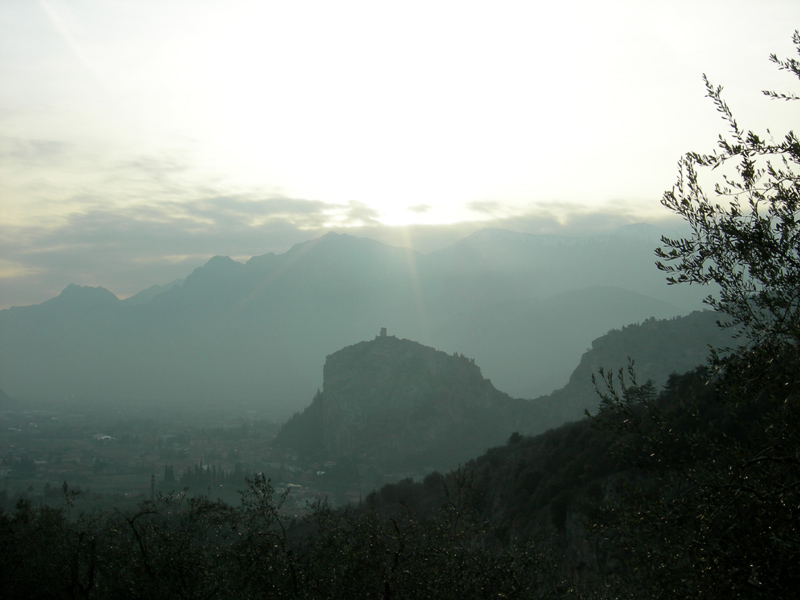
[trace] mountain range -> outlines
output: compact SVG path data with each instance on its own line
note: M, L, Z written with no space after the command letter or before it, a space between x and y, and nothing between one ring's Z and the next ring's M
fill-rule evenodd
M258 255L243 263L218 255L180 281L151 287L123 301L106 289L70 285L58 296L41 304L0 310L0 387L13 398L114 403L154 403L188 407L212 403L262 407L284 416L305 406L321 383L319 373L327 355L358 340L371 338L382 328L449 353L461 352L475 359L496 387L516 397L535 397L563 386L591 340L614 328L653 317L672 317L700 307L701 290L682 286L668 287L653 265L653 248L658 244L656 230L642 224L602 236L574 237L530 235L501 230L482 230L446 248L426 254L347 235L330 233L277 254Z

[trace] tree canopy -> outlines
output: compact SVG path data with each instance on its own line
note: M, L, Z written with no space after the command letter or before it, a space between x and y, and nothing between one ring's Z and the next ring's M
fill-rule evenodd
M669 283L717 284L719 292L706 297L706 303L729 318L724 324L733 326L751 344L789 343L796 348L800 339L800 227L797 216L800 209L800 142L792 130L777 140L769 130L763 135L741 128L722 96L723 88L715 85L704 75L707 96L712 100L729 129L728 136L720 135L716 150L709 154L689 152L679 162L677 183L662 197L662 204L683 218L691 229L690 237L674 239L662 237L662 247L657 249L658 268L667 273ZM795 59L782 60L772 54L771 62L800 79L800 63ZM776 100L794 101L800 99L795 94L764 91L765 95ZM793 40L800 55L800 32L795 32Z
M728 135L719 137L717 149L709 154L689 152L679 161L677 183L663 195L662 204L685 220L691 233L683 238L662 237L662 246L656 250L658 268L666 273L670 284L716 285L705 302L720 314L720 325L735 329L738 347L713 350L704 388L688 393L677 378L656 400L642 388L615 390L613 376L601 379L606 383L604 414L598 420L635 448L637 478L628 493L610 506L598 529L614 533L616 543L629 554L628 569L620 575L619 595L634 594L656 597L795 597L800 589L796 566L800 561L800 402L800 143L792 130L777 139L769 130L763 136L741 127L723 97L723 89L704 76L706 91L728 128ZM800 80L800 63L795 59L782 60L773 55L771 61ZM797 101L796 94L768 91L763 93L774 101ZM800 33L794 32L793 41L800 55Z

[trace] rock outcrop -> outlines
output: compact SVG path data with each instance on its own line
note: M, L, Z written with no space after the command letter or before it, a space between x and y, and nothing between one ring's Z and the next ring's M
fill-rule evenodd
M451 468L491 447L505 442L513 431L524 429L530 418L530 402L514 399L496 389L472 360L461 355L451 355L409 340L382 335L372 340L347 347L327 357L323 372L324 388L303 413L295 415L283 428L275 443L332 460L344 459L396 468Z

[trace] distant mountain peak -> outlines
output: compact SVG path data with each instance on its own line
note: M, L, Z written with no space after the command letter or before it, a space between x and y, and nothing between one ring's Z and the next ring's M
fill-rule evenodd
M236 268L236 264L237 265L241 266L241 263L239 263L228 256L215 255L205 264L205 268L214 269L223 269Z
M221 256L217 255L208 260L206 264L194 270L185 280L185 286L192 287L201 282L216 280L234 275L245 268L244 264L235 261L228 256Z
M284 255L287 259L296 260L301 258L305 260L311 257L321 257L326 261L339 261L350 264L367 261L384 260L387 256L402 257L406 258L411 255L418 257L423 256L416 251L405 248L389 245L373 239L359 237L344 233L329 232L321 236L294 246Z
M53 300L62 303L89 305L108 304L117 302L118 298L111 292L105 288L101 287L83 286L75 284L70 284Z

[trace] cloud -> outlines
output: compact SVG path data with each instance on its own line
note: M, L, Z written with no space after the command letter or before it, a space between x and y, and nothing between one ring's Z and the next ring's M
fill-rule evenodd
M379 212L365 204L355 201L351 201L343 215L347 219L343 224L349 226L356 226L373 225L378 224Z
M136 174L151 180L162 182L174 176L185 172L189 169L189 165L183 160L178 159L175 155L166 154L157 156L153 155L143 155L127 160L119 162L113 168L111 177L118 177L120 173L131 175Z
M0 259L0 279L7 279L18 278L38 274L42 272L42 269L31 268L17 262Z
M0 136L0 159L6 163L10 163L16 166L35 166L48 165L62 158L67 152L70 145L62 141L46 139L29 139L14 137Z
M427 204L420 204L418 205L408 206L407 209L409 212L420 213L425 213L429 211L432 207L431 205Z
M467 203L467 208L473 212L490 214L491 215L497 213L501 209L501 205L495 201L475 201Z
M219 196L185 204L174 209L182 208L187 216L221 225L224 221L227 225L252 226L272 219L281 218L288 220L300 227L319 227L323 225L327 214L333 211L346 209L339 205L316 201L284 197L256 198L240 196Z

